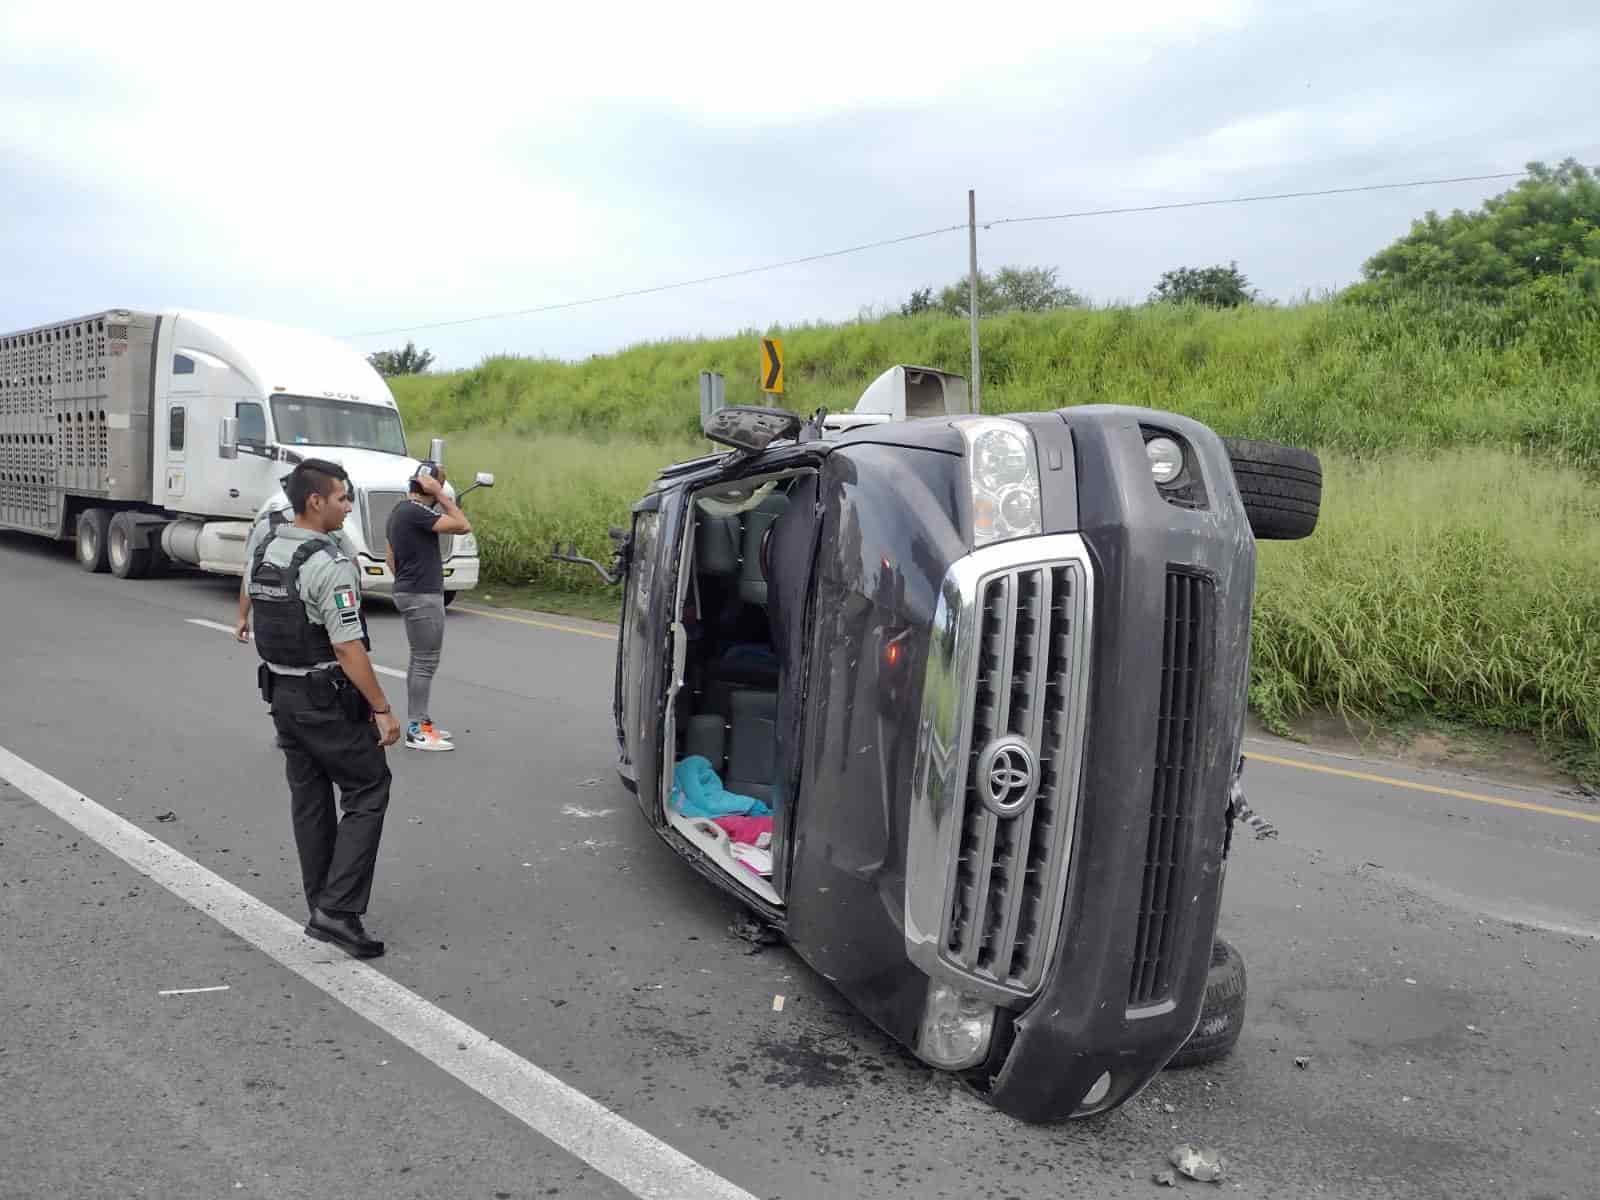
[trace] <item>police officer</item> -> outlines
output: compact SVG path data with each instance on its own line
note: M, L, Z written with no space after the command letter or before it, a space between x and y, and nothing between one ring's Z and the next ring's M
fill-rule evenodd
M344 468L327 460L307 459L296 466L284 485L294 514L292 522L266 526L246 564L245 585L253 612L255 644L263 661L258 676L285 756L295 837L310 918L304 932L360 958L383 954L383 943L370 937L361 923L367 909L391 781L384 749L398 741L400 727L373 671L355 567L333 539L352 506ZM343 817L336 821L332 785L338 784Z
M270 530L293 520L294 512L286 497L280 495L270 499L258 512L247 539L245 558L246 564L252 560L263 536ZM242 643L248 642L250 601L247 586L248 571L240 584L238 599L238 615L235 628L235 639ZM341 528L331 534L340 551L354 562L357 551ZM290 475L280 477L280 487L286 487Z

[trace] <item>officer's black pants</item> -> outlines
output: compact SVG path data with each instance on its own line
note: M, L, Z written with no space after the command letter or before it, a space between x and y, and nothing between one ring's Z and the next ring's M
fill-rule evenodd
M373 722L350 720L339 706L317 707L298 678L279 676L275 681L271 712L285 755L294 829L307 905L340 914L363 914L367 910L392 777ZM333 785L339 785L343 819L335 820Z

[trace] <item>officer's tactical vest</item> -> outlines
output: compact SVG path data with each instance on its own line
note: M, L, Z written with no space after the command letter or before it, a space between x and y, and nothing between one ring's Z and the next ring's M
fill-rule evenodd
M323 624L309 620L299 589L299 575L304 564L316 553L335 553L334 547L324 539L308 540L296 549L288 565L281 568L266 561L266 551L278 534L275 526L264 537L254 556L248 590L254 613L255 641L258 652L264 661L283 667L312 668L337 658ZM361 613L362 644L370 650L370 641L364 617Z

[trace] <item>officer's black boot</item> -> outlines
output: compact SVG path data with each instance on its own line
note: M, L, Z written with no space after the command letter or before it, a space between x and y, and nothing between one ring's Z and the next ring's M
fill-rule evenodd
M384 943L369 936L366 932L359 916L329 913L319 908L314 908L310 920L305 928L306 934L315 939L337 945L353 957L366 958L381 956L384 952Z

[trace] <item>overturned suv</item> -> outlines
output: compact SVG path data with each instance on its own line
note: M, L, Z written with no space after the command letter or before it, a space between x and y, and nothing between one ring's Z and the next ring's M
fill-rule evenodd
M958 1074L1001 1111L1042 1122L1107 1112L1139 1092L1164 1066L1236 1037L1243 975L1216 980L1235 952L1215 938L1224 868L1237 803L1257 537L1304 537L1316 526L1322 475L1315 455L1266 442L1226 442L1202 424L1171 413L1100 405L1000 417L970 415L960 377L896 367L868 389L855 413L802 419L777 408L722 408L706 417L705 434L730 451L665 469L617 537L612 578L626 582L614 695L620 771L656 832L706 877L750 906L866 1016L932 1066ZM738 853L725 826L684 811L679 766L692 757L710 763L721 789L771 807L770 862ZM1232 1031L1201 1026L1211 977L1213 1007Z

